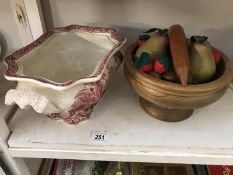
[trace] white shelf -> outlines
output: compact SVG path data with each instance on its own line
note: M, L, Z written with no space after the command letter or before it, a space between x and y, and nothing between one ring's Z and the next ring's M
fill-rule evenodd
M112 79L106 92L101 100L96 107L90 119L75 126L71 126L59 121L51 120L46 117L31 110L18 110L10 124L10 129L13 130L8 142L10 154L15 157L55 158L78 159L133 161L148 162L173 163L189 163L212 164L233 164L233 90L229 89L223 97L213 104L201 109L197 109L191 117L185 121L174 123L163 122L151 117L144 112L139 105L138 101L138 97L129 87L123 75L121 68L116 75ZM103 143L94 143L90 138L91 131L106 131L109 138Z

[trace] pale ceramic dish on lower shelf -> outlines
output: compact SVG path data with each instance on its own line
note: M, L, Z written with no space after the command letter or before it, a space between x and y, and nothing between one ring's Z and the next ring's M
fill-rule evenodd
M60 119L69 124L76 124L81 121L88 119L94 107L104 92L108 82L112 75L122 63L122 54L118 51L125 42L127 40L111 28L99 28L75 25L53 29L43 35L38 39L29 45L21 49L4 59L7 68L5 74L6 79L19 82L16 88L8 91L5 97L5 104L10 105L16 103L21 108L25 108L31 106L36 112L46 114L51 118L56 119Z

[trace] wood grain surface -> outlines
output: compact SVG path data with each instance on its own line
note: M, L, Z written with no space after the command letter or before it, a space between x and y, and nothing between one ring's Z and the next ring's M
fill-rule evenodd
M187 86L189 69L190 66L189 59L188 47L186 37L183 29L182 26L181 26L177 24L170 27L168 32L169 44L172 58L173 66L173 67L178 78L183 86Z
M127 51L125 55L125 63L124 68L125 72L125 76L127 80L133 89L139 96L148 101L147 106L151 103L164 109L164 114L170 110L189 110L183 113L186 117L181 115L183 114L178 112L170 113L171 117L171 121L178 121L182 119L187 117L187 113L191 114L189 111L199 107L203 107L212 103L219 99L223 95L227 89L233 77L233 73L232 64L227 57L223 53L223 62L220 73L216 79L208 83L198 84L189 84L186 86L182 86L178 83L174 83L162 80L149 74L144 73L140 71L135 67L131 57L131 54L134 48L133 44ZM149 113L154 117L162 119L161 114L155 114ZM177 119L174 119L174 115L176 115ZM169 120L166 116L166 121L170 121ZM144 109L146 104L142 105Z

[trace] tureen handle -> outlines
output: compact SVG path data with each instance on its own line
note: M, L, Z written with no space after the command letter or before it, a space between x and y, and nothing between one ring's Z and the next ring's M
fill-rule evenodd
M40 94L35 92L22 89L11 89L6 93L5 100L5 104L7 105L11 105L16 104L22 109L24 109L30 106L38 113L49 114L51 110L58 110L49 100L46 96Z

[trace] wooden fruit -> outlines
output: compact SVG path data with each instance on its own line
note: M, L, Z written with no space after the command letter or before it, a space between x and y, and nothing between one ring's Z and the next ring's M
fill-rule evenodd
M205 42L193 42L190 48L190 54L191 70L191 74L193 81L198 83L202 83L206 82L212 78L215 73L216 69L216 67L215 60L213 55L211 46L209 42L207 41L203 41Z
M171 53L174 71L175 71L176 75L180 82L181 82L182 86L186 86L188 81L189 65L189 58L187 42L183 28L179 25L178 24L170 27L169 30L168 35Z
M150 55L148 53L144 52L143 52L140 57L141 65L140 70L143 72L148 72L152 70L153 70L153 64L151 60L150 59Z
M148 53L144 52L142 52L140 56L140 58L139 58L135 55L132 56L134 63L135 67L139 69L143 72L148 72L153 70L153 63L151 59L150 60L150 55Z
M150 35L139 35L138 40L136 42L138 47L142 46L150 37Z
M167 55L159 55L154 61L154 71L160 74L167 72L168 72L168 71L171 67L171 58Z
M151 58L153 58L160 53L165 54L167 53L168 41L168 37L165 35L161 35L158 33L156 33L150 37L144 44L139 47L136 53L136 54L139 58L142 52L146 52L149 53Z
M219 49L213 48L212 49L213 56L215 60L216 65L217 64L220 62L222 54L221 51L217 50Z
M178 121L183 120L189 117L192 113L193 109L206 106L214 102L222 96L228 88L233 76L233 66L230 60L222 53L222 60L218 66L219 72L216 72L216 78L212 81L207 83L195 85L191 84L185 87L181 86L180 84L174 83L160 79L160 75L152 74L146 74L137 69L134 65L131 55L136 45L132 45L126 52L125 57L125 61L124 68L125 76L127 80L132 88L140 97L140 104L143 109L149 114L154 117L161 120L168 121Z

